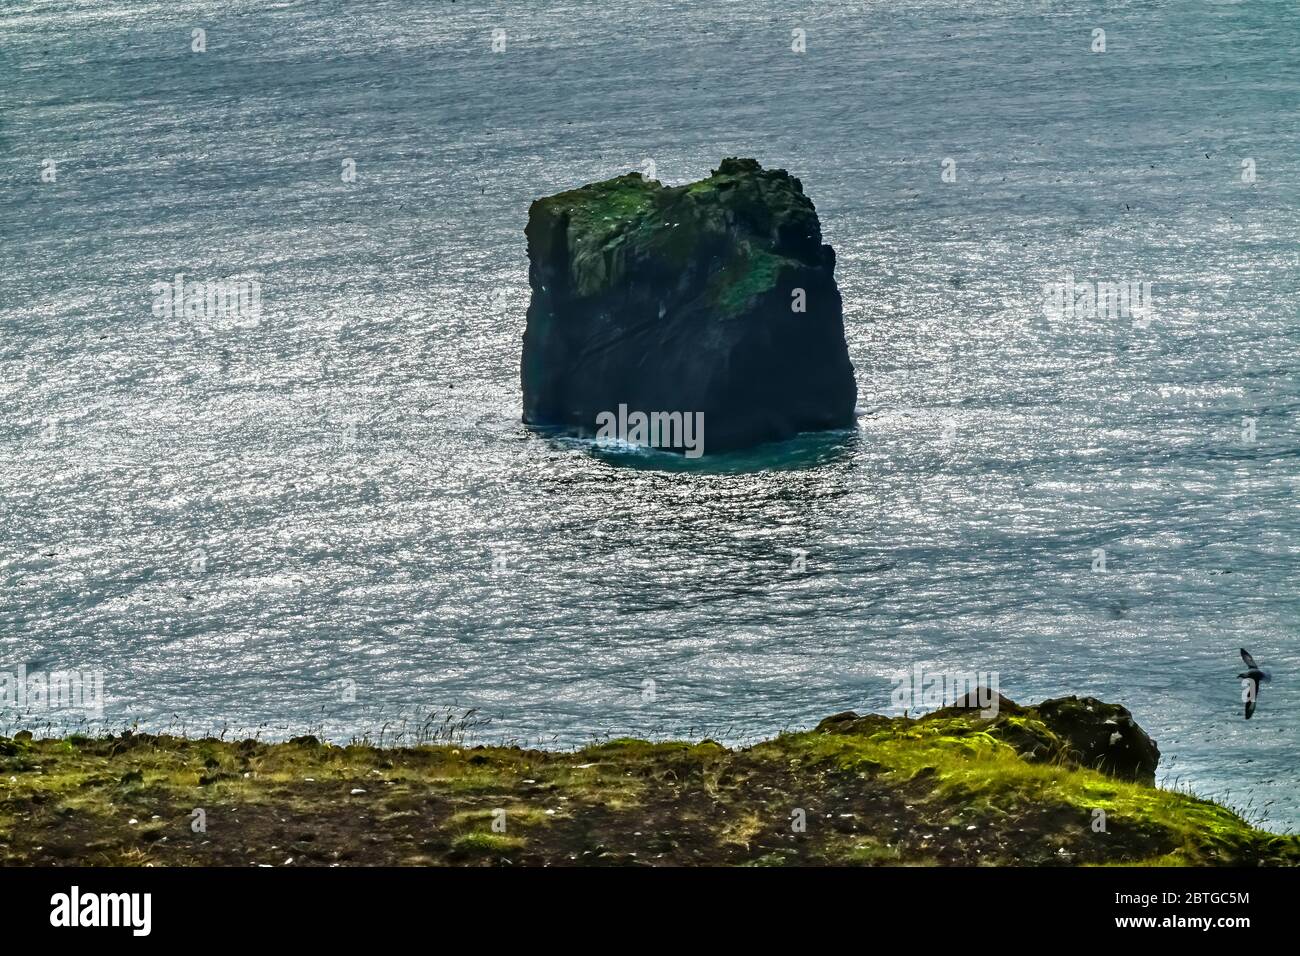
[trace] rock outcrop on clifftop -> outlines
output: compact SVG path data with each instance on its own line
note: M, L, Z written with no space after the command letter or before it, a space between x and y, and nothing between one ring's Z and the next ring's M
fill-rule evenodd
M1028 762L1047 762L1092 769L1112 777L1153 786L1160 753L1155 741L1135 722L1127 708L1088 697L1072 696L1046 700L1035 706L1024 706L985 690L919 718L918 722L941 723L954 738L980 734L1009 745ZM850 711L823 720L817 730L840 734L863 734L908 718L891 718L879 715L860 716ZM997 705L981 711L980 699L989 703L996 696Z
M753 159L726 159L708 179L671 188L633 173L533 202L526 230L532 291L521 363L524 422L594 436L601 413L632 412L702 414L706 454L792 437L802 431L852 427L857 388L844 337L841 298L834 279L835 254L823 241L816 211L798 179L781 170L765 170Z

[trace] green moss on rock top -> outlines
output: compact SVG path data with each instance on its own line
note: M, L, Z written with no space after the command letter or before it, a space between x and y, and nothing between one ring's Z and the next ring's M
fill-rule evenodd
M697 266L710 273L710 303L728 315L737 313L756 297L774 288L783 268L817 263L821 254L820 228L812 202L803 194L801 183L783 170L764 171L754 159L725 159L709 178L680 187L666 187L635 172L541 199L530 210L529 243L537 259L568 262L567 287L575 299L601 294L627 278L629 263L689 270ZM554 242L564 242L564 249L555 249Z

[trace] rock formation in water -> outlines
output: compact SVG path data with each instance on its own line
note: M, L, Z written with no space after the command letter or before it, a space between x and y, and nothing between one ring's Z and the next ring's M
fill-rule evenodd
M639 424L638 412L651 420L638 434L611 437L677 451L686 450L667 436L673 412L703 423L705 452L725 451L788 438L802 431L853 427L856 384L844 337L841 298L834 279L835 252L822 242L818 217L799 180L783 170L765 170L753 159L725 159L709 179L672 188L632 173L533 202L526 231L532 289L521 363L524 422L582 435L598 435L613 422Z

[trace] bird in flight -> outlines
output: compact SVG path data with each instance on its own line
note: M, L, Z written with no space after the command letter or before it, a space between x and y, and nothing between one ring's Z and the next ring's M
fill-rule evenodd
M1260 683L1270 681L1270 675L1259 667L1251 654L1242 647L1240 654L1248 670L1237 675L1243 682L1243 698L1245 705L1245 719L1249 720L1255 711L1258 697Z

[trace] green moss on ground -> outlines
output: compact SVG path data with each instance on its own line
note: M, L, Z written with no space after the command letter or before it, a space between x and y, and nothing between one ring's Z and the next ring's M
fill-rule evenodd
M968 714L920 719L865 717L829 730L786 734L748 749L730 750L713 743L613 741L570 753L500 748L330 746L309 738L274 744L131 734L100 739L0 740L0 865L175 865L484 865L688 864L713 865L1300 864L1300 838L1260 832L1226 808L1195 798L1024 755L1021 740L1047 740L1052 732L1028 716L994 726ZM1106 832L1092 829L1097 809L1106 814Z

